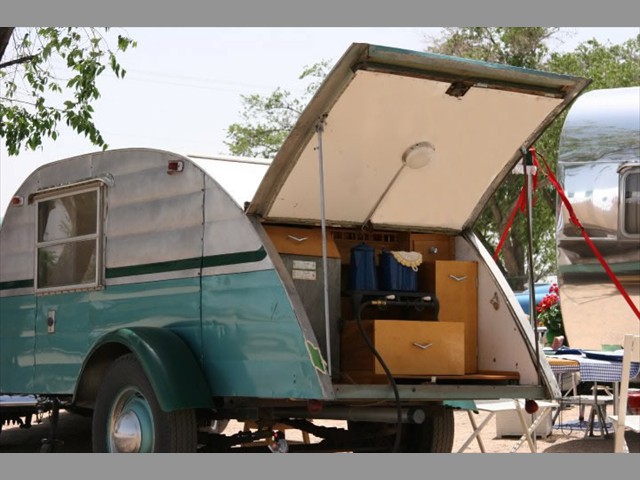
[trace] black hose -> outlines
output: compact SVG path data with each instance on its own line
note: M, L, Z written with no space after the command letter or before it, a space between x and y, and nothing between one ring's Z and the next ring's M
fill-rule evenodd
M380 363L386 374L392 387L394 393L397 411L397 424L396 435L392 453L396 453L399 452L402 435L402 412L399 394L395 380L386 364L366 333L361 323L361 312L366 307L373 304L372 300L361 304L357 311L356 319L359 330L366 344Z

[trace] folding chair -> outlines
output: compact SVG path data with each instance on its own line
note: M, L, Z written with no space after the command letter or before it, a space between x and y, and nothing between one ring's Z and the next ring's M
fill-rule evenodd
M522 430L522 435L516 444L512 447L511 453L515 453L526 440L532 453L537 453L536 436L536 430L538 426L553 409L559 407L558 402L537 400L536 402L541 409L536 419L529 425L527 425L526 413L524 409L525 401L521 399L501 399L492 401L475 400L476 406L474 410L479 411L488 412L488 414L480 424L476 424L474 417L473 419L472 409L467 409L470 422L473 428L473 432L461 446L456 453L462 453L475 438L482 453L485 453L484 445L480 437L480 433L492 418L499 412L513 411L517 412Z
M625 430L628 428L636 432L640 433L640 415L631 415L627 414L627 407L630 377L631 362L640 362L640 335L628 335L624 336L622 374L617 403L617 415L610 415L609 418L612 421L615 433L614 450L615 453L629 453L628 446L625 440Z

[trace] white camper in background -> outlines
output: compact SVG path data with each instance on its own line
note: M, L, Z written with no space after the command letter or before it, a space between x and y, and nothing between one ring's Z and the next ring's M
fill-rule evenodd
M640 86L589 91L582 95L570 108L561 135L558 159L558 178L581 224L616 276L636 308L640 308ZM607 346L621 346L624 334L640 333L640 320L607 273L576 226L571 222L566 207L559 209L557 229L558 271L562 318L570 347L597 350Z

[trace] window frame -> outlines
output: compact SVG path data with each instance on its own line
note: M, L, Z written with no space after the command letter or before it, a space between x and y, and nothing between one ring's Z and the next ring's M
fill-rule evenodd
M640 164L636 163L637 164L627 165L619 169L620 178L619 195L619 231L624 237L634 239L640 239L640 230L636 233L626 231L626 221L627 207L626 203L627 183L627 178L633 174L640 175ZM638 208L640 208L639 204Z
M102 240L103 224L103 181L93 181L67 186L63 188L55 188L40 192L33 196L32 200L35 206L34 213L35 217L34 280L35 294L43 294L93 290L103 288L104 284L103 265L103 244ZM89 192L96 192L96 209L95 213L96 223L96 228L94 233L46 241L39 241L40 225L39 207L41 203L82 194ZM93 282L87 283L80 283L47 287L40 287L39 282L39 252L44 248L81 242L93 240L95 244L95 273Z

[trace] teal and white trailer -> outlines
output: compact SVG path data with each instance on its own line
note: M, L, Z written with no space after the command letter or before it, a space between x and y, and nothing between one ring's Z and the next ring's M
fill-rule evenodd
M589 82L583 79L463 59L354 43L337 63L307 107L270 166L252 201L242 209L216 181L215 163L157 150L132 148L88 154L53 162L36 170L15 193L0 230L0 395L31 396L39 409L91 412L94 451L217 451L258 448L266 437L282 450L287 441L276 430L280 424L303 430L325 439L319 443L288 445L291 451L451 451L454 427L452 409L460 401L502 398L544 399L559 395L558 386L538 347L533 329L504 278L471 229L493 192L543 131ZM416 286L376 285L353 258L362 243L379 255L390 254L415 268ZM224 432L223 427L230 418L255 427L246 432ZM347 429L325 429L313 422L317 419L346 420ZM3 421L11 417L11 409L0 409Z

